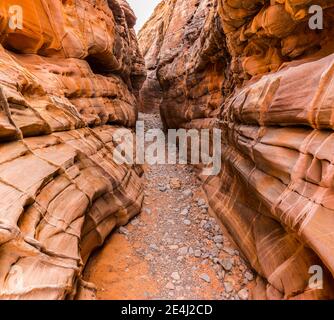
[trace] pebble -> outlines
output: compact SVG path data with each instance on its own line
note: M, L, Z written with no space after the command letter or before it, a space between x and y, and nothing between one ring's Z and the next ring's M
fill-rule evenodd
M225 276L225 272L223 271L222 271L218 273L218 278L219 280L223 280Z
M161 192L166 192L167 191L167 187L166 186L162 186L157 189Z
M166 289L171 290L175 290L175 287L173 283L172 282L168 282L166 286Z
M209 283L211 282L211 280L209 276L210 275L208 275L204 273L200 275L200 279L201 279L206 282Z
M178 252L179 255L183 256L188 254L188 247L183 247L179 249Z
M154 244L150 244L149 248L154 251L159 251L159 250L158 246Z
M131 221L131 223L133 226L137 226L139 224L139 220L137 219L135 219Z
M187 189L182 192L184 193L182 193L184 197L188 198L193 196L193 194L192 190L188 189Z
M235 255L235 250L230 248L226 248L226 247L222 250L232 256Z
M254 278L253 274L251 272L247 271L246 271L244 275L245 277L248 281L252 281Z
M200 198L201 199L198 199L197 203L199 207L206 205L206 201L204 199Z
M183 209L180 214L184 216L188 215L189 214L189 210L187 209Z
M128 235L129 233L129 231L124 227L120 227L118 231L120 234Z
M171 275L172 279L177 280L175 281L179 281L181 278L178 272L173 272Z
M194 256L198 258L201 257L201 253L202 255L201 250L197 249L198 250L195 250L194 254L196 255Z
M231 293L233 290L233 284L230 282L224 282L224 286L226 294L227 293Z
M227 258L226 259L222 259L220 262L220 263L225 270L228 271L232 270L233 266L233 263L231 259Z
M170 178L169 184L172 190L173 189L181 189L181 183L180 179L176 178L172 178L171 180Z
M246 288L243 289L238 292L238 297L242 300L248 300L249 294L248 289Z
M180 247L177 245L170 245L169 248L171 250L176 250Z
M149 208L145 208L144 211L149 215L153 214L152 213L152 210Z
M213 238L213 239L215 243L221 243L219 244L223 243L223 236L222 235L218 235Z
M151 261L155 258L150 254L148 254L145 256L145 260L150 261Z

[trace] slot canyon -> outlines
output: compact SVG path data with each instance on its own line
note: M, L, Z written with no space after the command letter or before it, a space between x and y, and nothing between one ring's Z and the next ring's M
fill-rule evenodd
M136 14L126 0L2 0L0 4L0 299L95 300L141 299L146 300L332 300L334 296L334 174L334 92L334 2L326 0L162 0L139 32L135 32ZM116 134L125 129L135 138L137 121L143 121L148 135L153 129L204 130L221 132L221 169L218 175L203 175L203 164L160 164L118 163L114 156L117 147ZM323 24L321 29L310 29L311 5L322 8ZM13 27L13 7L22 9L22 26ZM322 275L316 287L309 281L316 270ZM159 148L169 148L168 141Z

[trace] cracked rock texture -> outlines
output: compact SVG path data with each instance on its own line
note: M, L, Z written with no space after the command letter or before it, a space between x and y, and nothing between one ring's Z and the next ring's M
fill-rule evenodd
M333 148L334 138L333 97L334 85L334 52L333 30L334 26L333 1L287 0L266 1L262 0L164 0L157 8L150 20L140 32L139 43L149 68L149 76L141 93L141 101L153 100L152 108L159 108L166 128L190 128L219 127L223 133L223 145L222 170L218 176L202 177L211 208L226 227L258 276L253 299L323 299L334 298L334 234L334 182ZM324 30L311 30L308 25L310 6L314 4L321 5L324 10ZM321 266L323 273L323 289L317 289L309 286L313 266Z
M0 214L0 299L55 299L74 298L79 288L88 287L81 280L82 270L93 249L103 244L104 240L116 226L124 224L140 211L143 195L140 167L115 164L113 157L113 133L120 127L133 127L137 117L137 97L145 75L144 63L139 51L133 28L136 18L125 0L95 0L65 1L43 0L2 0L0 4ZM9 26L9 7L14 4L23 7L23 29L12 30Z

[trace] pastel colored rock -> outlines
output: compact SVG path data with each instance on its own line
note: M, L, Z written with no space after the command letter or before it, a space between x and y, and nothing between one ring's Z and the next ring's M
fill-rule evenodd
M164 0L140 32L139 43L151 73L141 94L141 100L150 99L146 92L151 90L150 95L160 97L161 101L152 107L159 107L165 126L169 128L221 128L223 133L223 156L221 173L216 176L202 177L209 204L220 221L224 224L257 275L257 285L252 292L252 298L271 299L334 299L334 254L333 159L333 111L334 43L333 39L334 15L333 1L283 1L231 0ZM311 30L308 24L310 16L307 11L312 4L321 5L324 10L324 30ZM323 289L316 289L308 284L318 265L323 272Z
M90 1L18 0L14 3L23 7L23 29L9 29L9 7L14 1L4 0L0 3L0 264L0 299L72 299L78 294L84 296L85 288L91 287L82 281L81 277L84 266L92 251L101 245L114 228L124 224L141 210L143 195L140 167L116 164L113 158L114 143L112 134L120 127L133 127L137 118L137 97L145 75L145 66L139 51L133 27L136 20L126 1L114 0L102 0Z

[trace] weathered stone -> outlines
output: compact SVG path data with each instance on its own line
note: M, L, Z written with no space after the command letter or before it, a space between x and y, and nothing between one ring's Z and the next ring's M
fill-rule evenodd
M201 274L200 277L202 280L208 283L212 282L211 281L211 279L209 275L204 273L205 274Z
M181 279L181 278L178 272L173 272L171 275L172 279L178 281Z
M248 300L249 294L248 289L246 288L243 289L238 292L238 297L242 300Z
M334 2L325 0L275 1L210 0L196 1L174 0L161 2L150 20L140 32L139 41L146 61L150 66L151 75L146 90L152 89L158 98L162 118L167 128L218 128L222 130L222 151L223 157L221 174L215 176L203 177L205 191L211 208L232 235L242 254L266 282L257 284L258 292L263 289L265 298L318 299L334 298L334 262L332 251L334 240L332 215L334 210L331 200L334 194L332 181L334 176L332 143L333 137L333 84L334 48L332 35L334 30ZM325 290L308 290L309 270L313 265L320 265L324 272ZM324 10L324 30L312 30L309 26L309 9L311 4L319 4Z
M133 27L134 17L126 2L122 0L104 1L88 1L18 0L14 1L4 0L0 3L0 197L0 235L1 255L0 299L73 299L81 282L82 271L92 251L103 243L113 229L125 224L140 211L143 198L141 179L142 169L136 166L118 165L113 158L114 145L113 136L121 126L130 128L134 126L137 115L137 104L136 97L145 77L144 62L139 52ZM23 8L23 28L10 29L8 7L14 4Z
M171 180L170 178L169 184L171 188L172 189L181 189L182 183L181 185L181 181L177 178L172 178Z

